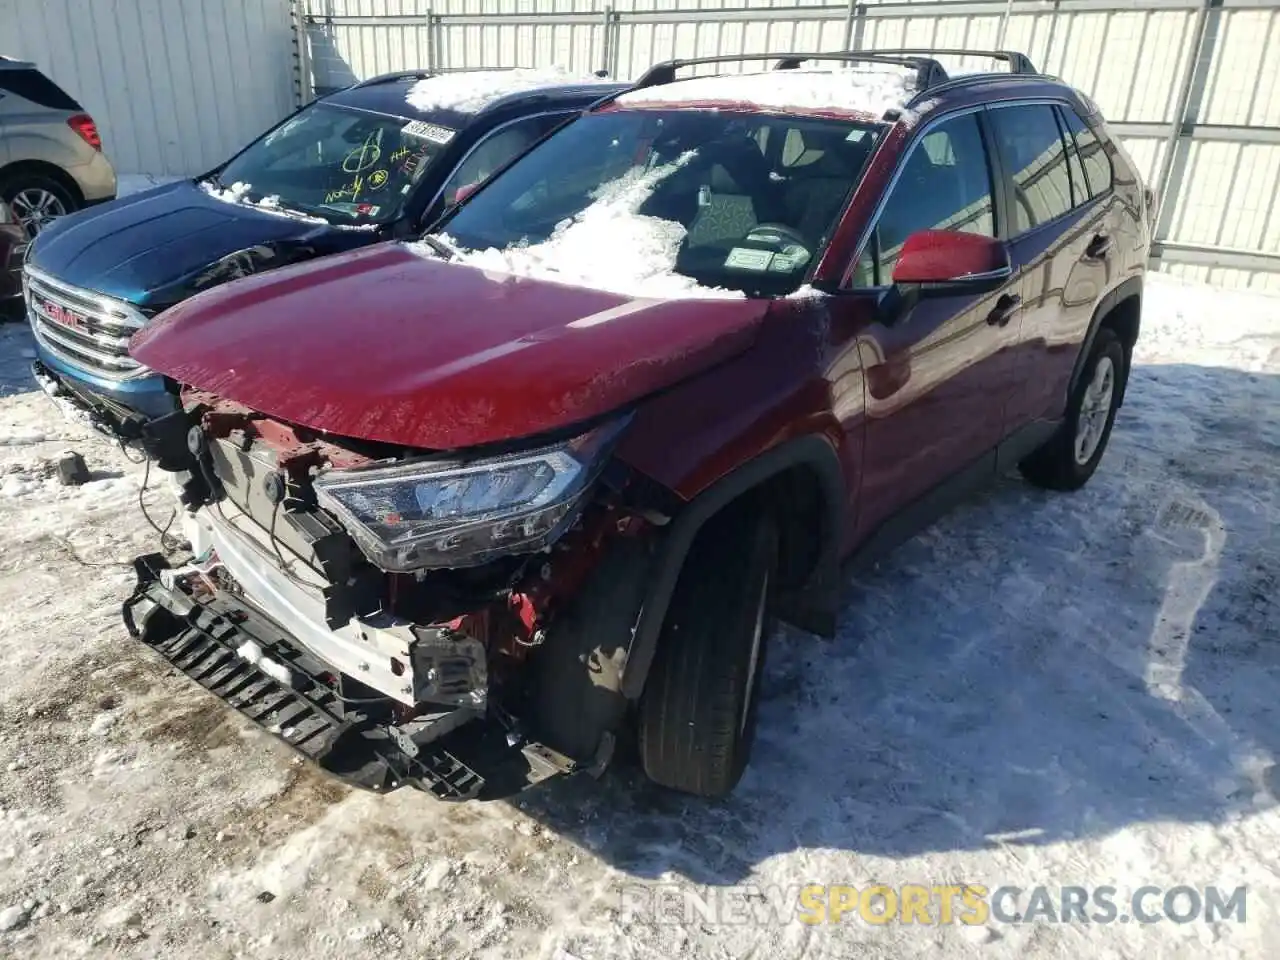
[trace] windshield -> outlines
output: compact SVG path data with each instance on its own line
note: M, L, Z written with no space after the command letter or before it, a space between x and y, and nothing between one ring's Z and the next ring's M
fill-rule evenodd
M218 173L219 186L248 185L236 195L253 205L267 198L278 198L279 207L346 224L378 224L396 217L414 186L447 145L456 131L437 125L317 102L249 146Z
M466 203L445 225L445 238L461 250L460 259L481 266L603 288L632 295L679 296L706 294L707 288L749 295L776 295L794 290L821 254L838 215L871 154L882 126L849 121L698 110L644 111L617 110L584 116L542 143Z

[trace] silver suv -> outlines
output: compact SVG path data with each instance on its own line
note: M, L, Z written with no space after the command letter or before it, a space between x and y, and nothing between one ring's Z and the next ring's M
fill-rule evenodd
M5 203L30 240L52 219L94 203L115 198L117 176L102 151L100 136L94 122L77 101L37 69L33 64L0 56L0 201ZM0 272L6 265L0 258Z

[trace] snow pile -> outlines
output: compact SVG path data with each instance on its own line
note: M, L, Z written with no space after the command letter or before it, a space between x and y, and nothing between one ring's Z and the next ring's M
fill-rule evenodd
M373 231L378 229L378 224L373 223L356 225L335 224L322 217L313 216L285 207L279 195L267 195L256 201L248 198L248 192L252 189L251 184L242 181L238 181L225 188L219 188L209 181L199 181L199 187L207 194L215 199L231 204L249 207L264 212L304 222L331 226L337 229L360 231Z
M405 98L407 103L419 111L428 112L443 109L464 113L477 113L496 100L508 94L551 85L572 83L581 84L611 82L606 79L593 76L579 76L557 68L553 69L525 69L457 72L430 77L418 81L409 88Z
M815 288L809 284L803 284L791 293L787 295L786 299L800 300L824 298L828 295L822 291Z
M1280 298L1261 296L1253 292L1225 290L1187 282L1162 274L1149 276L1144 289L1143 322L1136 350L1138 358L1147 363L1177 361L1191 354L1201 365L1229 367L1254 372L1273 371L1280 358L1280 348L1270 331L1280 331Z
M220 188L210 181L200 181L199 186L208 195L223 202L235 204L246 204L250 202L247 198L248 193L251 188L251 184L241 181L237 181L228 187Z
M225 188L219 188L210 181L200 181L199 186L207 194L213 198L230 204L244 206L293 219L319 224L328 224L326 219L311 216L284 208L278 195L265 196L256 201L249 198L248 193L252 189L251 184L239 180Z
M575 217L561 222L546 241L532 245L457 252L457 261L488 271L589 287L628 296L652 298L742 298L742 292L701 286L695 279L675 273L676 259L687 232L682 224L636 212L660 182L693 159L696 151L688 151L671 163L646 171L636 170L602 187L594 196L594 201ZM430 248L415 243L410 248L432 257ZM458 243L445 235L443 239L454 247Z
M292 675L288 668L266 655L261 649L258 644L251 640L247 640L235 651L239 657L256 666L265 674L278 682L288 686L292 684Z
M616 103L627 106L643 105L714 103L744 105L759 109L792 112L832 110L880 117L886 110L903 108L915 93L915 71L904 68L884 69L804 69L690 78L668 84L628 91L617 98Z

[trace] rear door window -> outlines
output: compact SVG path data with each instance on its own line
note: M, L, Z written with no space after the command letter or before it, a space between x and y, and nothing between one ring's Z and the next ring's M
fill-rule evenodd
M1063 107L1059 111L1069 135L1073 139L1075 148L1083 167L1091 199L1111 191L1113 175L1110 160L1102 143L1096 134L1072 109Z
M1071 183L1064 140L1052 106L1045 104L1029 104L989 110L995 139L1013 188L1011 223L1015 234L1034 228L1068 212L1073 206Z
M910 152L877 221L867 248L863 251L855 272L855 286L888 285L905 241L912 233L927 229L948 230L995 236L995 223L990 169L976 114L966 114L943 121L928 132Z

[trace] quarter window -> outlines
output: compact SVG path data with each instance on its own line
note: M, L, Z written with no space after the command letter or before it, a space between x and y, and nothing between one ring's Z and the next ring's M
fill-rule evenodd
M1060 112L1069 134L1073 139L1087 178L1090 199L1097 197L1111 190L1113 174L1110 160L1102 143L1092 129L1088 127L1074 111L1068 108L1062 108Z
M989 112L998 144L1013 186L1012 226L1015 233L1026 231L1068 212L1072 207L1071 183L1063 137L1051 106L1032 104L994 109Z
M931 130L912 149L880 215L870 241L855 270L856 286L888 285L904 244L910 234L927 229L948 230L995 236L990 170L976 114L967 114L945 121Z

